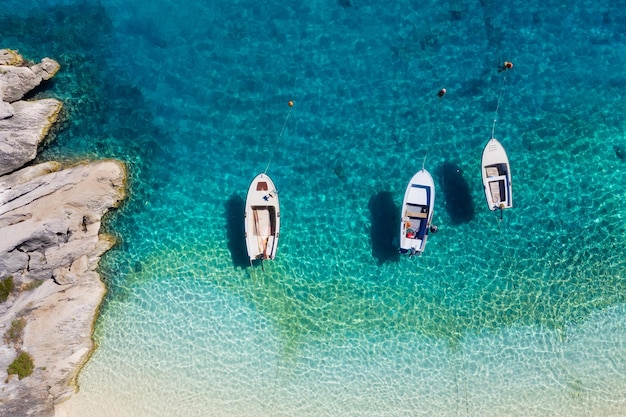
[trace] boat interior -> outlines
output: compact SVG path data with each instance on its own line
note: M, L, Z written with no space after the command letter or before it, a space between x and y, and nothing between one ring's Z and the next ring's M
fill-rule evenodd
M418 239L422 238L426 229L426 221L428 217L428 207L423 205L418 205L408 203L405 212L405 237L411 239Z
M253 206L252 209L254 217L254 234L257 236L266 237L275 235L276 225L276 210L274 206Z
M506 164L494 164L485 167L487 177L497 177L503 175L507 175L507 169Z
M492 199L494 205L506 201L507 189L507 179L506 177L507 173L505 164L497 164L485 167L486 175L488 179L489 189Z

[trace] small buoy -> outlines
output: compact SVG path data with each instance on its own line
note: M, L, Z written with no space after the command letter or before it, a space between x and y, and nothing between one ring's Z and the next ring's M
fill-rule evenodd
M293 107L294 103L293 101L289 101L288 103L289 107Z
M439 90L437 94L438 97L441 98L446 94L447 90L444 88L443 88Z
M503 64L498 67L498 72L500 72L508 70L513 68L513 63L509 61L504 61Z

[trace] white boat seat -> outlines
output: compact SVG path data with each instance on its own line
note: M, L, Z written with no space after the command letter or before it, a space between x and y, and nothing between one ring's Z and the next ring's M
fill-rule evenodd
M496 177L500 175L498 170L497 167L487 167L486 169L486 173L487 177Z
M406 214L409 218L427 218L428 214L429 213L423 212L411 212L407 211Z
M498 203L502 201L501 195L500 192L500 182L504 180L489 181L490 190L491 196L492 194L493 203Z

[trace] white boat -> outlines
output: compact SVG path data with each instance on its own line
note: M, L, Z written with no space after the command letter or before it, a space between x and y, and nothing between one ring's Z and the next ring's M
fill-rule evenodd
M275 259L278 245L280 225L280 210L278 194L275 186L271 179L265 174L261 173L253 179L248 190L245 207L245 234L247 250L250 261L257 260Z
M484 149L482 157L482 176L486 198L490 210L512 208L512 191L510 167L508 158L504 149L498 140L492 138L487 144Z
M400 232L400 252L412 255L422 253L425 247L430 229L434 209L435 193L434 182L432 177L429 172L423 168L413 176L407 186L402 205Z

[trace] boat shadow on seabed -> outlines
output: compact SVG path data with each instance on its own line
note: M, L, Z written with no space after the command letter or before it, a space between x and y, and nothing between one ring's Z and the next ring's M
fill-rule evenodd
M475 209L469 186L466 180L464 179L462 170L455 164L451 162L444 162L440 168L438 177L441 178L441 187L443 191L445 199L445 207L447 212L451 219L451 224L460 224L470 222L475 217Z
M371 227L370 228L370 236L372 244L372 256L377 259L378 266L387 262L398 262L400 258L396 245L394 245L394 240L397 240L397 234L399 226L399 208L394 204L393 197L391 192L383 191L371 197L368 204L370 212Z
M234 268L240 267L243 268L249 267L250 263L247 254L245 238L245 229L244 218L241 214L245 212L245 200L239 196L234 194L225 203L226 231L227 237L227 246L230 253Z

